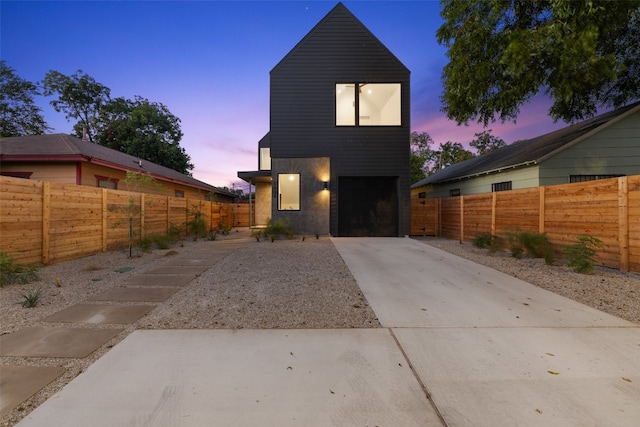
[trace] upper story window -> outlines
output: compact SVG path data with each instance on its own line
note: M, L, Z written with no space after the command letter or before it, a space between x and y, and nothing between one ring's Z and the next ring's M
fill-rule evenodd
M175 190L174 194L176 198L185 198L184 191L180 190Z
M401 83L337 83L336 88L336 126L401 126Z
M271 163L270 148L266 147L267 148L260 148L259 166L259 170L271 170Z

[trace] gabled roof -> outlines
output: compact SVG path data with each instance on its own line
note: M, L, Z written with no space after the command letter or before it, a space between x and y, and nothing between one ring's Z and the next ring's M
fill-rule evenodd
M433 184L440 184L445 182L459 180L502 170L537 164L576 144L595 133L599 132L625 117L640 110L640 101L632 104L587 120L532 139L520 141L478 157L473 158L447 167L412 185L411 189Z
M194 178L171 169L98 144L88 142L67 134L49 134L45 135L36 135L0 138L0 163L11 161L44 161L48 162L77 161L89 162L119 170L151 174L156 179L177 183L208 191L214 191L219 194L234 196L233 194L205 183Z
M396 62L401 67L409 73L408 68L381 42L361 21L340 2L309 31L294 47L269 73L275 72L286 63L289 59L297 54L317 32L333 18L353 20L353 24L359 26L362 31L375 43L388 54L389 58ZM341 43L345 41L339 39L335 39L335 43Z

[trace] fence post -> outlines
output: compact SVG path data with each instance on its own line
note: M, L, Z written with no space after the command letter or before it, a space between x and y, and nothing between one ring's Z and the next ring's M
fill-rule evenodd
M545 210L545 186L540 186L539 189L539 217L538 232L541 234L545 232L545 215L546 217Z
M618 230L619 252L619 270L625 272L629 271L629 227L628 204L628 178L626 176L618 178Z
M492 235L496 235L496 218L497 198L497 192L493 192L492 195L492 201L491 222L491 230L490 230Z
M461 244L464 240L464 196L460 195L460 242Z
M144 221L145 223L145 193L140 193L140 240L144 237L145 233L144 232L145 226Z
M108 190L104 187L102 190L102 223L101 227L102 241L102 252L107 252L107 229L108 207Z
M50 260L50 224L51 210L50 201L51 197L50 190L50 182L42 182L42 264L47 265Z

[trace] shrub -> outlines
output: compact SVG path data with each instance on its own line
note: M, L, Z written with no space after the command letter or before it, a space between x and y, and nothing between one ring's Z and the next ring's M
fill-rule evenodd
M593 271L595 263L595 257L598 249L602 248L602 241L599 239L588 234L588 229L585 234L578 236L578 242L570 246L565 247L565 253L569 261L568 266L578 273L587 274L591 274Z
M495 236L488 232L483 232L475 235L472 241L473 246L480 248L486 248L490 246L492 240Z
M0 252L0 286L11 284L25 284L33 281L38 280L37 267L30 265L20 264L16 263L9 255L3 252Z
M273 242L277 238L285 236L289 239L293 239L294 233L290 226L286 221L280 220L273 223L270 219L266 228L264 229L263 234Z
M555 250L548 237L545 233L527 232L522 232L518 234L518 239L523 248L534 258L543 258L548 265L553 264L555 257Z
M524 252L524 248L520 240L521 233L518 231L513 232L509 232L505 233L505 237L509 247L510 252L512 256L519 259L522 258Z

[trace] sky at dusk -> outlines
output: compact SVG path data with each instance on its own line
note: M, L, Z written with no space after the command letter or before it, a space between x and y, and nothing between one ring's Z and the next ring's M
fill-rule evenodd
M111 90L111 96L133 99L136 95L164 104L180 120L184 135L180 144L190 156L195 167L192 173L195 178L215 186L240 185L237 172L257 169L257 142L269 131L269 72L338 2L332 1L2 1L0 5L0 55L19 77L36 83L42 81L49 69L70 75L80 69ZM343 1L344 5L411 70L411 131L430 133L437 146L448 141L468 143L483 129L480 125L458 126L441 112L441 72L447 61L445 48L437 44L435 33L441 23L439 1ZM549 101L539 97L523 108L516 124L491 123L492 134L510 142L537 136L562 126L547 116ZM38 97L37 101L53 133L71 133L74 122L69 122L48 104L54 97Z

